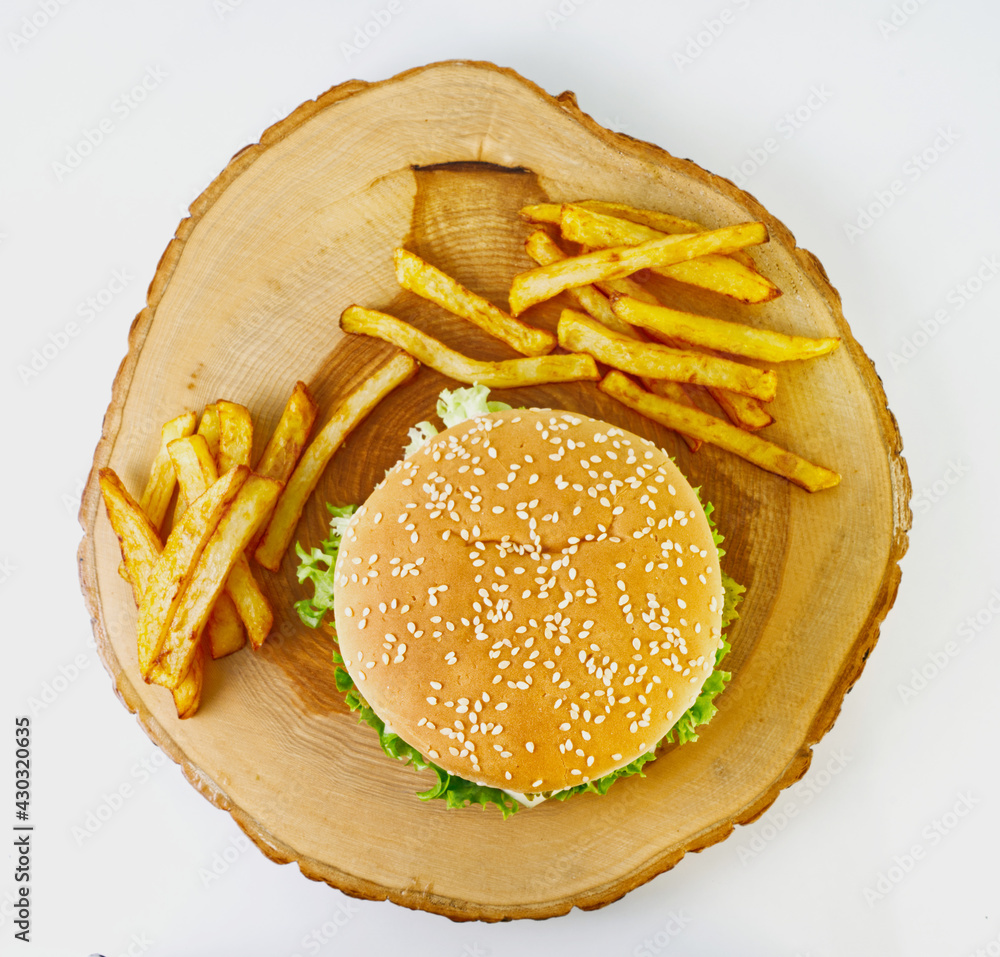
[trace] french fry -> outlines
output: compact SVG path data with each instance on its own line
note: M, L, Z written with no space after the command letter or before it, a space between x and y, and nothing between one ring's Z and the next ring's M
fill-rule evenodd
M222 477L217 485L227 481L231 475L244 477L235 497L216 525L188 576L149 673L149 679L171 689L176 689L187 672L194 657L211 609L229 574L254 532L276 500L281 489L281 482L251 474L247 478L245 466L238 466ZM214 487L193 503L185 517L212 494ZM171 544L168 539L164 555Z
M197 500L218 477L216 465L206 438L201 433L170 442L168 449L182 494L191 500ZM213 659L217 659L241 649L246 644L246 632L239 612L232 596L231 582L227 581L226 592L220 594L210 614L205 631L205 638ZM266 600L261 594L260 599L266 604Z
M709 392L732 423L747 431L757 431L773 423L774 419L763 403L753 397L722 389L710 388Z
M591 354L595 359L613 367L639 376L707 386L717 386L768 401L773 400L776 390L776 377L772 370L762 370L726 359L673 349L662 345L631 340L613 333L596 321L574 310L564 309L558 323L559 342L564 349Z
M205 439L213 459L218 460L220 440L220 421L217 406L213 403L204 408L198 427L197 433Z
M157 530L161 530L176 484L175 477L166 448L168 443L176 438L193 434L197 420L194 412L187 412L165 423L161 430L161 445L152 465L148 480L139 501L139 506Z
M633 207L627 204L595 200L581 200L573 204L595 212L631 221L666 234L679 234L705 231L706 227L702 224L663 212ZM735 257L739 254L731 254Z
M245 556L239 556L212 613L207 630L214 659L241 648L230 618L228 605L233 605L232 610L244 624L254 649L262 645L273 625L273 611L255 579ZM215 463L203 438L196 435L173 441L168 448L182 491L192 500L196 500L210 488L218 478ZM222 621L216 621L216 612L221 609Z
M105 467L99 470L99 482L109 519L120 544L123 561L137 606L144 593L149 575L163 548L159 534L145 513L129 493L113 469Z
M629 324L618 317L611 308L610 300L594 285L569 288L566 292L587 314L614 331L629 338L640 339L639 335ZM546 265L567 258L565 253L546 232L539 230L531 234L524 245L528 254L538 265ZM694 404L681 384L662 380L648 380L645 385L650 391L688 405ZM696 438L681 434L682 438L692 452L697 452L702 443Z
M127 491L114 471L109 468L102 468L99 473L99 481L111 524L120 542L124 562L127 567L137 606L146 590L149 574L156 563L162 550L162 544L156 531L143 511ZM197 654L188 673L173 694L176 709L179 718L187 718L195 713L200 703L204 654Z
M198 641L187 671L177 686L172 692L178 717L183 720L192 717L200 707L205 661L205 641Z
M318 412L318 407L306 385L301 381L296 384L279 421L255 469L257 474L283 482L288 480L307 442Z
M210 613L203 637L203 644L206 644L213 660L221 658L240 650L246 645L247 633L235 604L227 592L223 592L218 597Z
M219 444L220 428L218 410L214 403L205 407L200 418L196 434L201 435L207 443L213 457L217 462L219 451ZM187 501L182 489L178 494L175 506L174 519L174 525L187 506ZM210 627L210 631L214 630Z
M398 346L424 364L454 379L470 384L480 383L492 389L511 388L557 382L596 380L600 377L591 358L577 355L554 355L493 361L476 360L454 350L405 322L387 314L351 305L341 316L341 326L344 331L373 336Z
M702 224L678 217L668 213L642 208L638 208L622 203L617 203L595 200L584 200L573 203L592 211L628 220L651 228L666 234L688 233L704 231L708 228ZM757 272L756 266L751 258L742 250L727 254L733 259L741 263L753 272ZM776 295L781 295L781 290L776 288Z
M473 323L488 334L505 342L525 356L541 356L549 353L556 347L556 337L549 332L529 325L511 316L484 298L469 290L454 279L416 255L399 247L393 252L397 280L402 287L436 303L452 313Z
M219 474L223 475L239 464L249 467L253 436L253 426L249 411L243 406L229 401L220 401L215 404L218 410L220 433L217 458Z
M196 434L170 442L168 450L181 490L194 502L219 478L217 467L208 445L203 436Z
M810 462L752 433L747 432L723 420L697 409L691 409L646 392L620 372L612 370L599 384L599 389L628 407L672 429L685 432L733 453L761 468L782 476L810 492L818 491L836 486L840 481L839 474Z
M691 408L696 408L695 403L685 390L682 384L667 380L643 379L643 383L646 389L654 394ZM692 453L697 452L703 444L701 440L685 433L679 432L681 438Z
M519 214L521 218L527 222L535 224L547 224L560 225L562 203L544 203L528 205L522 208Z
M140 603L137 627L138 654L140 671L147 680L168 633L170 625L202 552L220 520L234 500L250 471L244 465L231 471L190 505L165 542L163 552L149 575L147 588Z
M571 204L595 212L627 220L650 228L666 234L674 234L706 231L707 227L702 224L663 212L631 206L627 204L595 200L579 200ZM752 259L743 251L736 251L727 255L754 272L758 272ZM776 289L776 296L781 294L780 289Z
M664 264L651 264L652 271L669 278L720 293L748 303L766 302L780 295L780 289L763 276L753 267L731 255L710 254L690 261ZM647 243L669 234L629 220L602 214L578 205L566 204L561 208L560 227L564 238L589 246L603 248ZM695 235L707 235L709 231L700 229Z
M666 234L673 234L705 231L707 227L700 223L678 217L668 213L642 208L633 207L627 204L595 200L580 200L572 204L600 213L628 220L651 228ZM727 255L748 267L752 272L757 272L754 262L745 252L737 251ZM778 289L776 295L782 292Z
M613 311L623 321L688 344L720 351L734 355L771 362L779 362L814 358L831 352L841 343L839 338L812 338L793 335L685 312L660 305L652 305L614 293L610 300Z
M509 298L512 315L519 315L530 306L553 297L567 288L629 275L640 269L675 264L713 253L725 253L767 241L767 230L763 223L746 223L707 232L662 237L635 245L614 246L533 269L514 277Z
M707 390L724 411L730 421L744 429L757 430L765 427L775 421L762 402L752 397L714 387ZM656 297L641 285L630 278L625 278L599 283L598 288L610 297L616 294L625 295L645 303L656 305L660 304ZM654 336L666 345L676 348L681 348L679 341L653 332ZM717 355L714 351L707 349L702 349L707 355Z
M644 303L659 305L660 303L656 296L633 278L627 277L608 280L597 283L596 287L609 298L609 306L611 297L615 295L625 295Z
M318 412L318 406L304 383L298 381L285 407L281 417L256 467L256 473L285 483L291 475L307 443ZM253 555L266 529L266 522L258 530L248 548L248 553Z
M581 286L568 288L565 292L581 309L616 332L634 338L639 338L630 325L618 317L611 308L610 301L595 285L590 284ZM547 233L538 229L530 235L525 243L526 252L540 267L567 259L567 255Z
M591 200L578 200L568 205L578 206L599 213L628 220L651 228L665 234L695 233L705 231L705 227L698 223L668 214L636 209L625 204ZM526 206L521 209L520 217L528 222L560 225L564 203L546 203Z
M274 506L266 531L254 554L257 561L266 568L277 571L294 533L306 501L316 486L327 464L349 434L375 407L388 394L416 374L419 364L405 352L396 355L343 400L303 454Z

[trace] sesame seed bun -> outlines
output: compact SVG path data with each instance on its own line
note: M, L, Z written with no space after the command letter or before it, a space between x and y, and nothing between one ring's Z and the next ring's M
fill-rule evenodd
M480 416L443 432L395 466L347 526L337 561L335 623L346 667L363 697L394 732L445 770L479 784L528 793L557 791L601 777L652 749L693 702L712 671L720 641L723 595L717 551L707 519L693 490L663 450L639 436L582 415L554 410L517 410Z

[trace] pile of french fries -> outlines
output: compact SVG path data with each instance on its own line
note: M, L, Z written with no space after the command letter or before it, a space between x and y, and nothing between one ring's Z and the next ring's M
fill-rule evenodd
M171 690L178 717L190 718L200 706L206 660L224 657L249 644L256 650L262 646L273 626L273 610L249 565L248 554L267 569L278 571L305 503L337 449L382 398L417 372L417 362L400 352L343 400L310 444L306 446L319 409L305 385L297 382L276 428L253 471L250 466L254 427L248 409L236 403L221 400L204 408L199 422L194 412L186 412L162 426L160 448L138 502L111 467L100 469L99 481L110 522L118 538L124 560L119 572L130 582L137 607L137 658L142 678ZM175 489L178 493L168 536L162 538Z
M758 271L745 249L768 241L766 225L754 222L714 229L661 212L594 200L575 203L530 205L521 210L522 219L539 227L526 239L526 252L538 266L513 277L507 313L414 254L400 247L393 252L398 284L469 321L522 354L524 358L488 362L466 356L397 317L354 304L340 316L343 331L381 338L452 379L499 389L559 382L598 381L598 389L630 408L678 432L693 452L707 441L813 492L838 485L840 476L762 438L757 432L774 421L766 406L776 397L777 373L740 361L748 359L772 363L816 358L837 349L840 338L809 338L682 311L662 303L633 276L641 269L749 304L765 303L780 295L780 290ZM576 308L563 308L555 335L524 322L521 316L533 306L565 293ZM727 418L703 410L692 396L710 396ZM575 244L570 253L560 243ZM565 352L551 354L558 344Z

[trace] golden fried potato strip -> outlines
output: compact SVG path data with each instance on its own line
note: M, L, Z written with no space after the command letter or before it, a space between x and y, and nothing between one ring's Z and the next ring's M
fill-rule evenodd
M569 350L588 353L599 361L616 368L639 376L705 386L716 386L753 396L764 401L772 401L776 392L776 376L773 371L759 369L729 360L700 353L684 351L653 343L639 342L619 336L589 317L574 310L563 309L558 327L560 345Z
M158 534L146 515L127 491L112 468L102 468L99 473L99 481L109 518L120 543L123 558L133 590L135 601L138 606L146 589L150 572L158 560L162 550L162 544ZM200 703L204 667L197 667L198 659L196 655L192 667L173 694L178 718L192 717Z
M824 355L836 349L840 343L839 337L814 338L786 334L710 317L685 312L660 305L653 305L614 293L611 298L612 309L621 320L682 342L752 359L775 362L809 359Z
M665 234L679 234L705 231L706 227L702 224L663 212L633 207L627 204L596 200L581 200L571 204L599 213L631 221L645 226ZM739 254L731 254L735 257Z
M203 495L191 503L165 542L163 552L149 575L147 588L140 603L137 630L138 655L140 671L147 681L162 646L200 556L220 520L226 512L249 474L249 469L240 465L216 483Z
M397 345L424 364L454 379L470 384L480 383L491 389L512 388L558 382L567 382L600 379L597 368L590 356L572 355L554 355L494 361L477 360L451 349L436 339L391 315L351 305L341 316L341 326L344 331L369 335Z
M232 476L241 475L245 477L231 503L217 523L185 580L179 599L149 673L148 679L171 689L176 688L187 673L195 655L210 612L232 569L244 551L251 537L279 495L282 483L251 474L247 477L247 467L239 465L222 477L216 485L224 483ZM212 494L214 486L189 507L187 515ZM164 551L165 556L170 545L169 538ZM145 599L140 614L146 606Z
M611 308L610 301L593 283L581 286L568 288L565 292L581 309L614 331L633 338L639 338L630 325L619 318ZM569 258L567 254L549 234L540 229L530 235L525 243L526 252L540 267Z
M162 550L162 542L156 528L127 490L113 469L105 467L99 470L99 482L109 519L120 544L124 564L137 606L145 592L147 579Z
M280 419L255 469L257 474L284 482L290 477L301 454L306 445L318 412L318 407L305 383L298 381L285 406Z
M569 204L557 203L547 203L524 206L520 211L521 218L529 222L560 225L563 205L572 205L610 216L623 219L646 226L665 234L674 234L695 233L705 231L705 227L698 223L668 214L634 208L625 204L594 200L576 200Z
M753 397L713 387L707 390L732 422L742 428L750 430L758 430L772 423L774 419L763 403ZM610 297L616 294L626 295L641 302L657 305L661 304L654 295L633 279L625 278L598 283L598 288ZM652 332L653 336L666 345L675 348L683 348L678 340ZM714 351L704 348L700 350L709 355L717 355Z
M608 373L598 386L601 391L621 402L628 407L672 429L686 432L733 453L761 468L781 476L811 492L834 487L840 482L840 474L810 462L752 433L747 432L721 419L696 409L691 409L646 392L620 372L614 371Z
M519 315L530 306L550 298L571 287L629 275L640 269L675 264L713 253L725 253L767 241L767 230L763 223L746 223L707 232L662 237L635 245L617 245L536 268L514 277L509 298L512 314Z
M758 272L747 257L740 259L735 255L739 250L732 250L729 255L710 254L687 262L652 266L652 271L665 277L726 295L748 303L766 302L780 295L780 289ZM560 218L560 228L565 238L592 247L631 245L648 242L670 234L629 220L596 212L578 205L567 204L562 207ZM703 235L709 231L700 228L696 233Z
M223 475L238 465L249 466L253 439L253 426L251 417L247 408L237 403L221 400L216 403L219 419L220 433L219 448L217 457L219 474Z
M632 326L620 319L611 308L610 300L594 285L569 288L566 293L585 312L615 332L630 338L639 339L639 335ZM568 256L546 232L539 230L531 234L524 245L528 254L538 265L544 265L564 259ZM647 380L646 385L649 390L687 405L695 405L681 384L664 380ZM682 438L692 452L697 452L702 443L696 438L681 434Z
M205 662L205 641L198 641L186 673L172 692L178 717L184 719L192 717L198 710L201 700Z
M591 200L583 200L570 204L540 204L523 208L520 215L529 222L548 223L560 226L565 237L596 248L642 242L663 235L689 234L707 231L703 225L665 213L634 208L623 204ZM779 296L780 289L760 274L749 256L739 249L723 256L709 255L690 262L652 268L657 274L749 302L764 302ZM563 210L568 206L577 212L569 214L563 228Z
M413 253L399 247L393 252L397 279L401 286L441 306L450 312L473 323L488 334L505 342L525 356L541 356L549 353L556 347L556 338L552 333L529 325L511 316L481 296L471 291L454 279Z
M152 465L148 481L139 500L139 506L157 530L162 530L167 511L176 485L175 475L166 449L169 442L176 438L192 434L195 430L197 419L193 412L187 412L165 423L161 430L161 444Z
M204 438L214 460L218 460L220 441L220 420L217 406L213 403L204 408L196 433Z
M274 616L270 605L253 576L246 557L240 556L226 582L224 593L220 595L209 621L207 631L214 659L242 648L230 617L229 604L245 626L254 648L259 648L271 630ZM177 440L168 447L182 491L194 501L216 482L218 474L207 444L201 436L196 435ZM221 617L221 621L217 621L216 611Z
M387 364L370 376L342 401L302 455L276 503L267 528L254 554L257 561L266 568L277 571L294 533L306 501L316 486L327 464L352 430L391 392L416 374L419 364L407 353L397 353Z
M258 474L287 483L307 443L318 413L318 407L306 385L300 381L296 385L283 411L281 418L264 451L255 470ZM266 530L267 522L258 531L248 547L248 553L253 554Z

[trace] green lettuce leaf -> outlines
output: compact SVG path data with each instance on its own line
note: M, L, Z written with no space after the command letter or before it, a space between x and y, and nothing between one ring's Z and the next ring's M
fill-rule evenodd
M314 628L319 627L326 613L334 608L334 570L342 536L348 522L357 509L357 505L335 506L326 504L331 516L328 536L319 547L307 552L300 543L296 542L296 553L300 561L297 571L297 579L300 584L308 580L314 585L314 597L296 602L294 607L300 618L308 626Z
M492 412L506 411L512 409L509 404L488 400L489 389L478 383L470 387L451 390L443 390L440 394L436 407L437 414L447 429L474 417ZM422 421L409 429L408 434L409 443L403 449L403 458L407 458L440 432L430 421Z
M508 403L488 401L489 389L478 383L470 387L442 391L435 409L447 428L454 426L474 417L492 412L506 411L512 408Z
M434 425L428 421L422 421L417 423L415 427L411 427L408 432L409 443L403 448L403 459L416 452L420 448L428 441L438 434L439 430Z
M367 724L377 732L383 753L419 770L431 769L437 777L436 783L430 788L416 794L423 800L444 799L448 807L463 807L475 804L483 805L494 804L499 808L505 819L515 812L520 806L516 800L500 789L481 786L450 774L426 758L418 751L396 734L386 731L384 723L359 693L347 671L339 665L336 669L336 683L339 690L347 690L345 700L349 707L359 715L359 722Z

